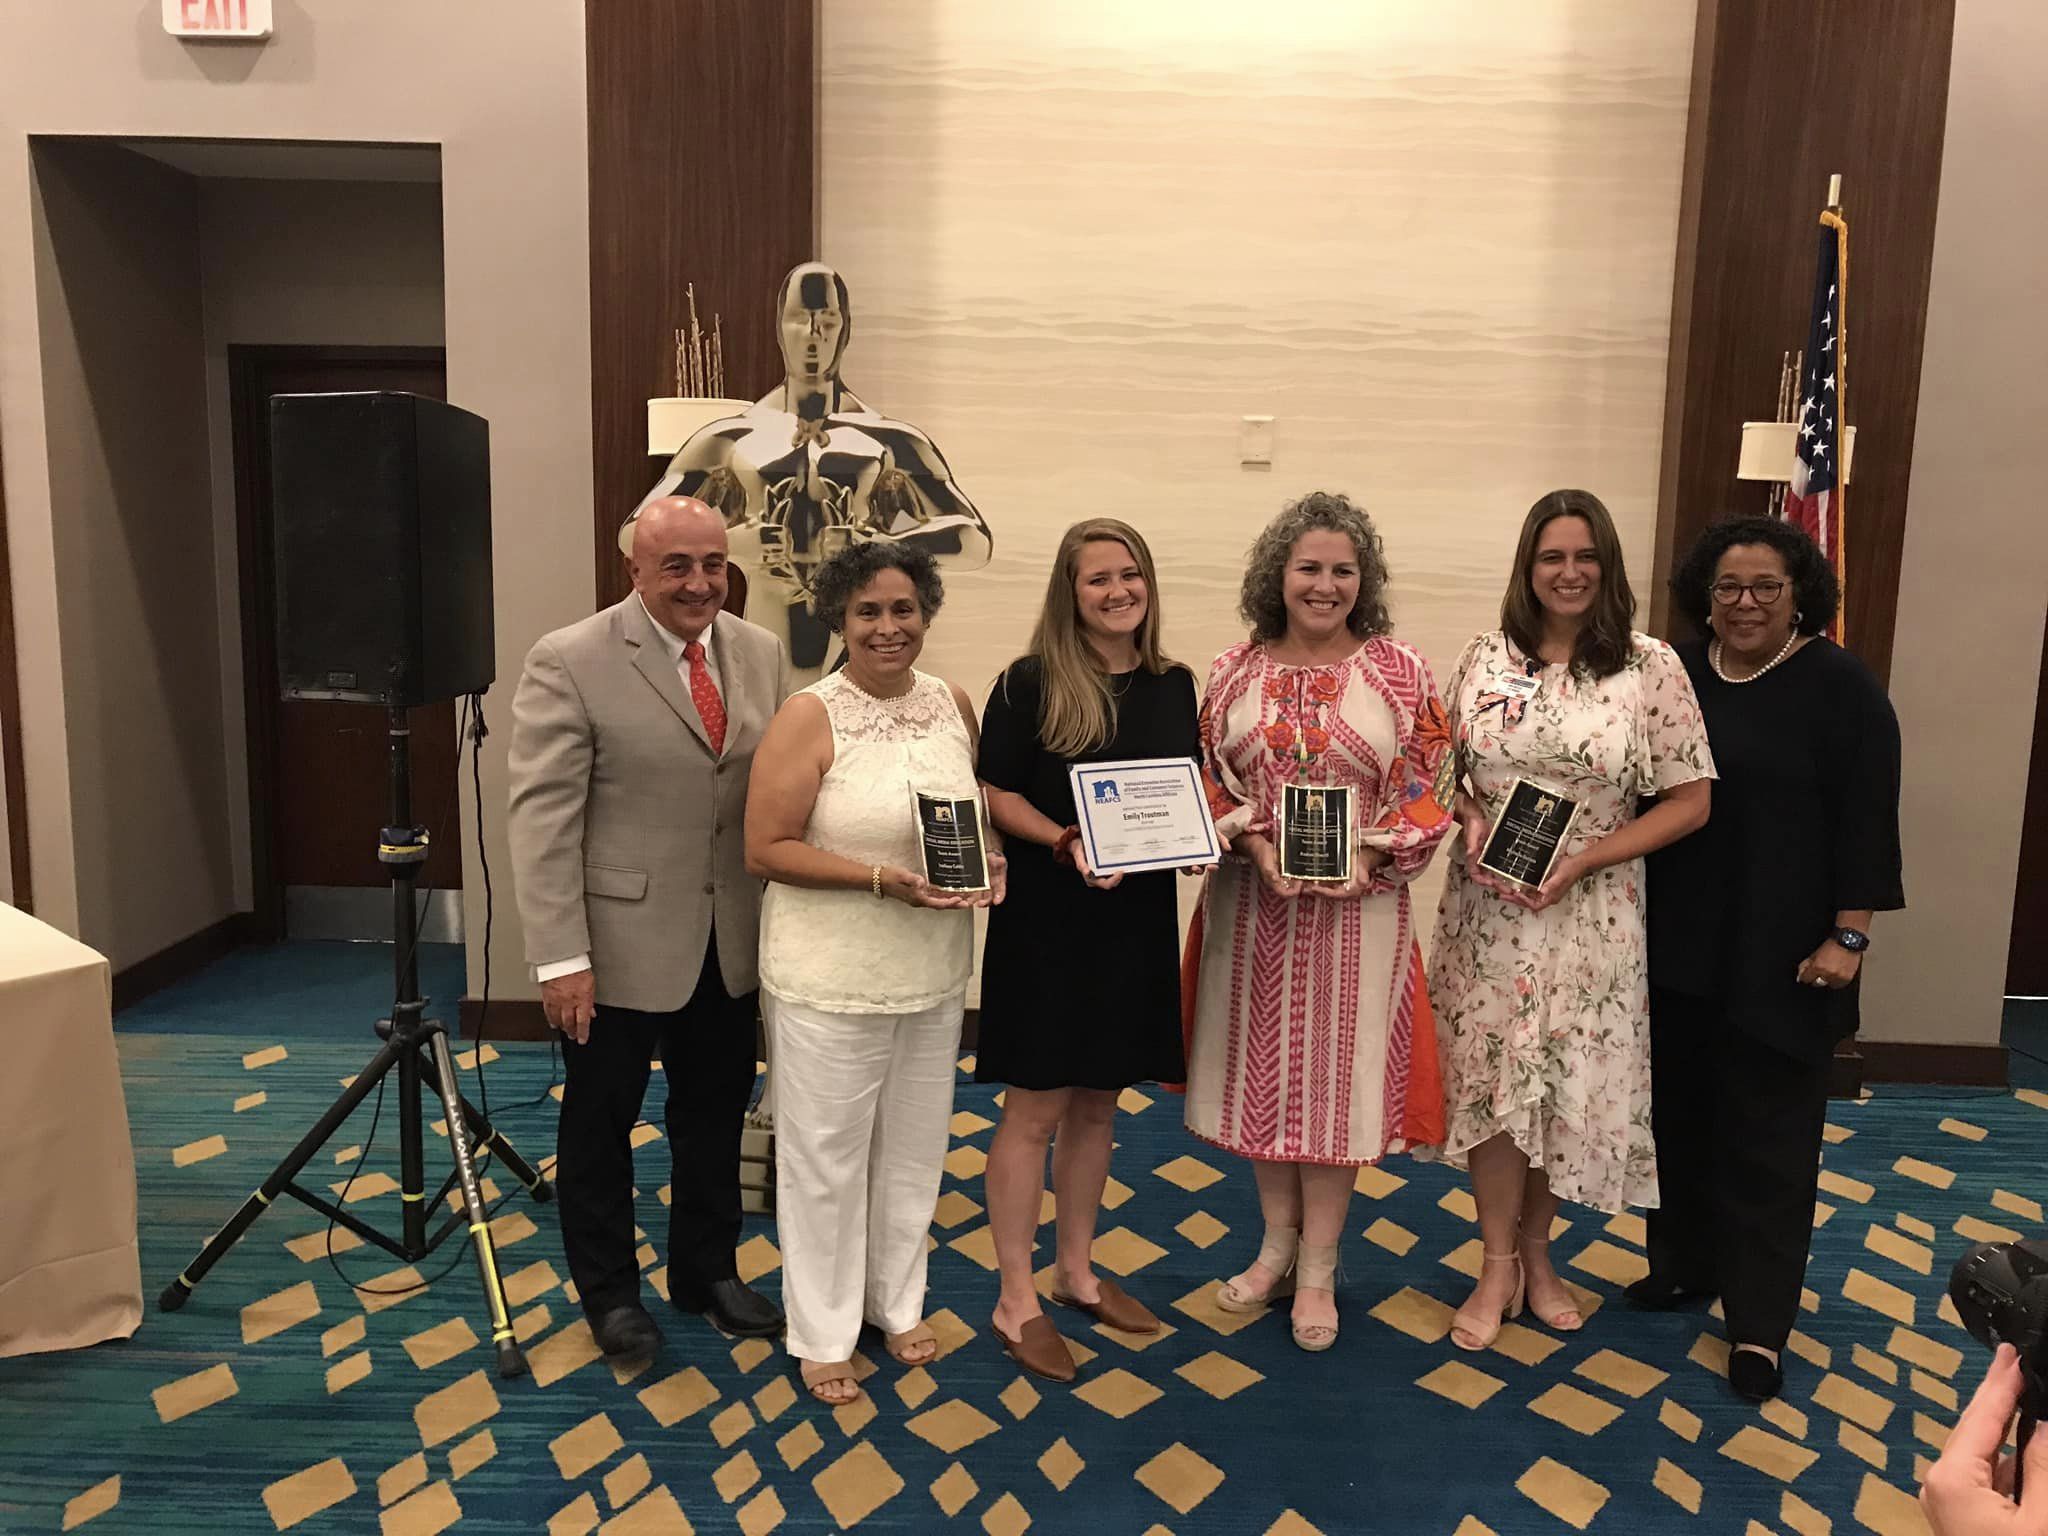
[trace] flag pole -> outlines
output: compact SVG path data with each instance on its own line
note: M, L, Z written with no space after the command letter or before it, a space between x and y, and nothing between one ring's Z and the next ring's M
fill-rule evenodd
M1838 453L1846 455L1849 436L1847 365L1847 269L1848 265L1847 226L1840 207L1842 176L1836 172L1830 176L1827 203L1819 222L1834 229L1837 241L1837 314L1836 353ZM1838 606L1830 637L1838 644L1847 644L1846 609L1847 605L1846 490L1849 476L1847 464L1839 459L1836 466L1837 482L1830 508L1836 567L1839 573Z

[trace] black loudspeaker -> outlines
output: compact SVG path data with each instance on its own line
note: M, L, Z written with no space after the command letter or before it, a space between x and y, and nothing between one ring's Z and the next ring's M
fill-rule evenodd
M485 691L495 678L488 428L484 419L438 400L397 392L276 395L270 402L279 675L284 698L355 701L404 708Z

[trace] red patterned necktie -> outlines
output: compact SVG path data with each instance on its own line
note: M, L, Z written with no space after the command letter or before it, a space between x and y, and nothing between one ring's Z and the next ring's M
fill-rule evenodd
M684 656L689 665L689 686L692 700L698 712L714 754L722 756L727 726L726 712L716 686L705 663L705 649L701 642L691 641L684 646Z

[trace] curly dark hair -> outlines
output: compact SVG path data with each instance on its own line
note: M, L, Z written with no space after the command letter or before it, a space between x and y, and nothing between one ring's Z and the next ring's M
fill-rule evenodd
M1766 547L1779 553L1792 583L1795 602L1794 630L1808 636L1824 633L1836 615L1840 588L1826 557L1811 538L1795 525L1767 516L1737 516L1711 524L1698 537L1671 576L1670 591L1675 605L1694 625L1702 637L1710 634L1711 590L1720 559L1734 546L1751 545Z
M818 566L811 577L812 611L834 634L843 633L846 612L856 595L884 571L892 569L905 573L915 589L923 619L928 622L942 606L945 591L935 557L920 545L903 541L878 539L851 543Z
M1359 593L1346 622L1351 633L1362 638L1391 633L1392 623L1383 597L1389 576L1381 541L1366 511L1340 493L1313 491L1286 505L1259 535L1249 550L1241 591L1239 613L1252 628L1253 641L1268 645L1286 634L1287 620L1283 594L1285 567L1296 542L1307 533L1322 529L1348 537L1356 550L1360 573Z

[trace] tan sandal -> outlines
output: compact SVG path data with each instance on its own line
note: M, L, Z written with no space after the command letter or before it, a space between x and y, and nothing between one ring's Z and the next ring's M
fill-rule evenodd
M1522 1270L1519 1251L1502 1254L1483 1252L1483 1262L1488 1263L1513 1263L1517 1269L1517 1281L1508 1302L1490 1324L1482 1322L1467 1310L1471 1305L1471 1299L1453 1317L1450 1338L1455 1347L1468 1352L1482 1352L1492 1347L1506 1321L1519 1316L1523 1310L1526 1275Z
M1577 1305L1568 1305L1547 1315L1536 1309L1532 1295L1529 1299L1529 1311L1547 1326L1558 1332L1578 1332L1583 1326L1584 1319ZM1522 1239L1522 1247L1529 1249L1548 1249L1550 1239L1546 1237L1535 1241ZM1562 1288L1566 1283L1560 1275L1558 1282Z
M1337 1244L1315 1245L1303 1242L1299 1244L1294 1272L1297 1305L1301 1290L1327 1290L1334 1296L1339 1268ZM1298 1347L1309 1352L1324 1352L1335 1344L1339 1330L1338 1324L1305 1324L1290 1320L1291 1336Z
M1274 1227L1269 1225L1265 1230L1258 1256L1253 1266L1224 1282L1216 1293L1215 1300L1219 1310L1235 1314L1263 1312L1274 1302L1292 1296L1296 1288L1295 1267L1299 1243L1299 1230L1293 1227ZM1261 1265L1278 1277L1265 1291L1254 1290L1247 1281L1252 1269Z
M806 1388L814 1398L829 1407L845 1406L857 1400L862 1395L851 1360L833 1363L799 1360L799 1372ZM828 1395L826 1389L834 1387L843 1382L851 1390L842 1395Z
M901 1333L884 1332L886 1349L892 1358L908 1368L931 1364L938 1356L938 1338L927 1322L920 1322L911 1329ZM913 1351L923 1346L930 1346L925 1352L912 1355Z

